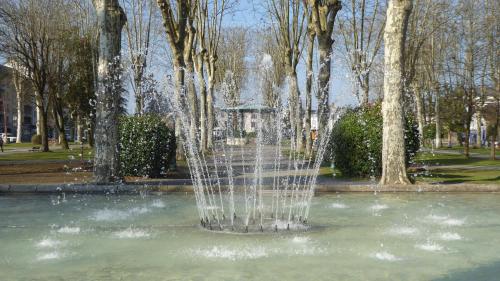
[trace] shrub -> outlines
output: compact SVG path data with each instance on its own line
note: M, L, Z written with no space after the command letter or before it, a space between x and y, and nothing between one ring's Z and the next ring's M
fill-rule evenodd
M147 116L128 116L120 118L119 129L120 140L119 144L120 150L120 171L123 176L140 176L159 177L165 174L171 159L175 156L175 138L173 133L161 119L160 117L153 115Z
M33 145L41 145L42 143L42 139L41 135L38 135L36 134L31 137L31 141Z
M348 109L334 125L331 139L330 152L334 165L346 176L356 176L360 177L375 176L380 176L382 171L382 117L380 104L371 107ZM405 118L405 135L406 159L408 164L415 155L419 148L418 129L413 119L409 116Z

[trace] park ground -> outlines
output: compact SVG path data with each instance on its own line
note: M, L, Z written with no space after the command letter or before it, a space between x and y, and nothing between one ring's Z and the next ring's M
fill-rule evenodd
M76 184L92 182L92 166L93 150L89 147L71 143L69 150L64 150L56 146L50 146L50 152L29 151L34 147L29 142L20 144L5 144L3 153L0 153L0 184ZM408 171L417 184L500 184L500 160L489 160L489 150L484 148L473 148L469 158L464 157L462 147L456 147L437 150L422 149ZM376 179L350 178L343 177L340 172L328 166L322 166L318 180L318 184L329 185L352 183L353 184L376 183ZM184 162L179 162L177 171L169 172L163 181L175 183L184 180L189 180L188 170ZM139 178L126 178L125 182L154 182L159 180ZM496 154L500 159L500 151Z

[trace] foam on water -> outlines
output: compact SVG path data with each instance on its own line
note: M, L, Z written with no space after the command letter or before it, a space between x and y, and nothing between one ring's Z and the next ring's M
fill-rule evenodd
M343 209L348 208L348 206L342 203L332 203L330 206L330 208L339 209Z
M151 236L151 234L147 231L142 229L138 229L130 227L125 230L121 231L114 232L113 235L114 236L121 239L127 239L142 238L146 238Z
M311 239L309 237L305 236L295 236L292 240L293 243L297 243L300 244L309 242Z
M401 258L394 255L388 252L382 251L384 252L378 252L373 254L372 257L373 257L379 260L388 261L397 261L402 260Z
M266 257L269 255L268 251L263 247L260 246L254 247L232 248L225 246L214 246L209 249L198 249L193 251L193 255L200 256L207 258L216 259L222 259L234 261L238 260L255 259Z
M375 204L370 207L370 210L374 211L378 211L388 209L389 207L388 205L384 204Z
M139 215L147 213L151 211L149 208L145 207L136 207L126 210L110 209L106 208L99 210L96 211L89 217L93 220L98 221L111 221L124 220L130 217L135 215Z
M442 224L450 226L460 226L464 224L465 223L465 219L457 219L449 218L451 219L447 219L443 221L442 220Z
M65 226L61 228L56 232L60 233L67 234L79 234L80 232L80 227L73 227Z
M460 240L463 238L457 233L453 233L448 232L440 234L440 239L446 241L453 241Z
M166 206L166 205L163 201L159 199L156 199L152 202L151 206L157 208L165 208Z
M427 251L434 252L440 251L443 250L443 246L440 245L435 243L429 242L428 242L424 244L419 244L415 245L416 248Z
M394 235L414 235L418 233L420 231L416 228L412 227L401 226L397 226L390 229L389 229L388 233Z
M297 223L293 221L289 222L285 220L278 220L277 223L275 222L273 222L273 228L276 224L278 229L279 230L284 230L288 228L288 226L290 230L306 230L310 227L309 226L299 223Z
M52 252L41 254L37 256L37 260L41 261L46 260L51 260L58 259L62 257L62 254L56 251Z
M426 218L431 221L436 222L443 221L449 218L448 216L435 215L431 214L433 215L428 215Z
M36 246L39 248L54 248L62 245L63 243L62 241L56 240L49 238L45 238L37 243Z

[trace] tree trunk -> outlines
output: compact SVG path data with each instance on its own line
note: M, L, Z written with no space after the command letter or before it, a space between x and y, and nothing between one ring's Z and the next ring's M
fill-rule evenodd
M319 65L318 78L318 112L318 130L319 134L320 134L326 131L325 129L328 122L329 112L329 90L330 86L331 64L331 49L333 42L329 34L328 36L318 36Z
M185 106L184 102L184 98L182 95L185 91L185 64L181 54L174 54L174 65L175 79L176 91L175 93L178 104L181 108ZM185 160L184 147L184 141L182 133L181 117L176 115L175 122L175 126L176 148L176 160ZM175 166L177 163L171 163Z
M490 159L492 160L496 160L496 149L495 145L496 139L496 134L492 134L491 139L490 155Z
M439 91L437 88L435 92L436 97L435 104L435 148L439 150L442 146L441 133L441 129L440 110L440 98Z
M16 143L22 143L23 120L23 104L22 93L21 89L17 89L19 90L16 90L17 104L17 128Z
M415 101L416 105L418 129L419 135L420 145L423 146L424 137L424 128L425 120L423 110L423 103L422 94L419 87L414 85L413 90L413 91L415 95Z
M184 55L185 66L186 70L185 75L185 82L187 85L187 90L188 108L190 124L190 138L194 141L198 141L197 134L199 122L199 116L198 105L194 75L194 67L192 51L195 34L194 29L191 22L187 27L189 31L186 40Z
M78 143L83 143L83 130L81 114L79 112L76 117L76 130L77 138L76 138Z
M37 135L41 135L41 115L39 102L38 98L35 98L36 110L36 133ZM35 97L39 95L37 93L35 90Z
M315 34L310 31L308 33L308 47L307 51L306 72L306 89L305 96L306 94L305 123L305 133L306 137L305 154L308 159L311 156L312 152L311 126L312 104L312 93L313 71L313 58L314 46Z
M476 121L477 131L476 146L479 148L483 147L482 146L482 138L481 121L481 117L482 119L481 113L482 112L478 111L476 113Z
M58 137L59 143L63 149L69 149L69 146L66 138L65 131L65 127L63 113L62 107L60 103L58 102L54 102L53 106L53 116L58 133Z
M450 148L452 147L452 134L451 130L448 129L447 138L447 147Z
M94 176L96 183L111 183L117 181L119 177L118 127L119 101L121 92L120 81L120 65L121 31L126 20L124 12L119 5L117 0L95 0L94 3L96 10L99 39L98 81L96 99L97 103L96 108L95 143Z
M294 142L295 142L294 150L300 151L302 143L302 124L300 116L300 102L297 75L295 71L289 70L290 94L289 106L290 118L291 127L294 133L291 136L295 138Z
M213 145L213 138L214 120L215 116L214 115L214 105L213 107L214 99L214 75L212 71L212 74L209 74L208 83L208 89L206 101L207 115L207 147L212 149Z
M367 73L363 75L363 81L361 85L361 87L363 91L363 95L362 104L363 106L367 106L369 103L369 73Z
M468 158L470 155L470 121L468 122L466 122L465 132L464 149L464 155Z
M390 0L387 11L387 19L384 36L384 62L385 66L384 79L384 99L382 104L383 126L382 172L382 176L380 184L384 185L395 184L400 184L405 185L410 183L406 173L403 104L403 87L404 45L408 20L412 8L412 4L411 0Z
M207 152L207 93L204 74L203 65L203 58L204 54L203 52L195 56L196 60L195 66L198 78L199 88L200 104L199 108L200 114L200 148L202 152Z

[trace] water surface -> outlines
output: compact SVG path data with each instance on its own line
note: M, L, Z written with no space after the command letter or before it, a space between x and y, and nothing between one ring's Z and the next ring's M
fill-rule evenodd
M190 195L107 196L87 195L70 195L63 198L56 196L0 196L0 280L498 280L500 275L500 194L342 194L314 197L310 219L311 229L303 232L291 232L281 231L277 234L235 234L213 233L199 228L194 197Z

